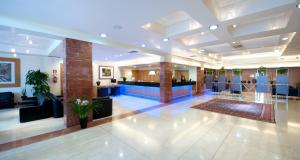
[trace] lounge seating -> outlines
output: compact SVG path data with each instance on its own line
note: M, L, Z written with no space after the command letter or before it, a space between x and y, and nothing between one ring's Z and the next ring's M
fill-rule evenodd
M59 100L52 94L47 95L49 96L42 95L38 95L36 99L37 99L37 105L32 105L28 104L20 107L19 112L20 123L26 122L43 119L47 118L52 117L56 118L63 117L63 106Z
M0 109L9 108L14 108L14 94L11 92L3 92L1 93L0 94Z
M107 117L112 115L112 99L108 97L96 97L98 98L93 98L93 101L99 103L103 105L97 109L98 111L97 113L94 109L93 114L93 119L97 119Z

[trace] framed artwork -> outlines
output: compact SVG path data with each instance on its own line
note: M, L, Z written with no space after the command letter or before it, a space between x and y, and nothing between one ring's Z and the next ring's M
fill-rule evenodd
M16 87L20 87L20 60L15 58L8 58L0 57L0 88Z
M114 78L114 68L110 66L99 66L99 79L110 79Z

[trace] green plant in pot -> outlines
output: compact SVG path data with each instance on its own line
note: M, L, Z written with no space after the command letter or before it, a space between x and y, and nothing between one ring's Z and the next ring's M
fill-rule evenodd
M88 115L89 115L91 111L96 110L94 111L98 111L97 108L101 106L101 104L93 102L88 101L87 99L82 98L78 98L76 99L72 99L69 103L72 108L72 109L77 115L80 121L80 126L82 129L87 128Z
M213 70L208 68L208 69L205 70L207 76L208 75L213 75Z
M258 69L258 72L259 76L265 76L267 72L267 68L262 66Z
M234 76L235 75L240 76L242 72L242 69L233 69Z
M49 93L50 89L48 82L49 76L47 73L42 72L39 70L33 71L35 70L29 70L27 74L26 75L26 84L28 85L32 85L33 87L33 95L35 96L39 94L43 94L47 95Z
M280 75L287 75L288 71L288 69L286 68L281 68L277 69L277 74Z
M225 76L225 72L226 72L224 68L225 67L222 67L219 72L219 73L221 76Z

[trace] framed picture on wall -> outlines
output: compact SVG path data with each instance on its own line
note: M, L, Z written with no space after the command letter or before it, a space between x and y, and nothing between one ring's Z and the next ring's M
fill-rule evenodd
M99 66L99 79L110 79L114 78L114 68L111 66Z
M0 88L15 87L20 87L20 60L15 58L8 58L0 57Z

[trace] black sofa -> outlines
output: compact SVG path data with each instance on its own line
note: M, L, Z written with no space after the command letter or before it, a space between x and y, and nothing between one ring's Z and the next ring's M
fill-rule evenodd
M3 92L1 93L0 94L0 109L9 108L14 108L14 94L11 92Z
M101 104L101 106L100 106L93 111L93 119L97 119L107 117L112 115L112 99L109 97L95 97L97 98L93 98L93 102L96 102L96 104Z
M20 107L19 112L20 123L26 122L43 119L47 118L52 117L56 118L63 117L63 106L62 104L55 95L51 94L47 95L39 95L36 97L37 101L37 105L32 104L34 105L27 104Z

